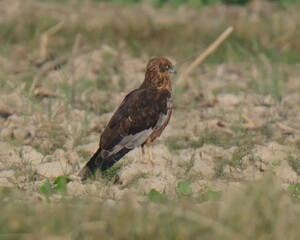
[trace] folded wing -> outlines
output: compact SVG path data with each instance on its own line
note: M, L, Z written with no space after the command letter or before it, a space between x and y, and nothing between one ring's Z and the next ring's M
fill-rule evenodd
M169 92L158 93L158 88L143 88L141 89L137 89L128 94L112 117L101 136L98 150L86 165L84 172L87 170L93 173L98 169L104 171L110 167L127 153L131 150L142 145L153 132L159 128L160 128L168 114L170 94Z

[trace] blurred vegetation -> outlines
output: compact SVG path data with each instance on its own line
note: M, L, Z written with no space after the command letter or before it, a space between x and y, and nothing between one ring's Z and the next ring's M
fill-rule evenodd
M272 87L265 86L274 91L273 95L278 95L275 88L280 88L276 84L278 74L276 63L299 63L299 28L300 23L297 11L299 4L289 8L289 17L272 5L262 6L255 10L251 6L239 9L232 8L216 9L216 17L212 19L213 8L208 8L200 15L191 11L192 21L187 24L187 20L176 20L176 14L184 19L188 17L183 14L174 11L174 23L160 24L147 12L132 10L127 13L121 8L115 8L118 19L108 16L107 20L98 19L100 13L105 13L105 7L96 3L91 3L94 9L88 13L80 11L80 3L72 5L73 17L68 17L71 8L53 7L50 15L45 15L44 11L34 13L25 7L21 22L18 18L11 17L9 21L0 21L0 54L7 55L13 45L21 45L30 50L36 50L40 43L40 38L43 33L61 22L66 23L51 38L49 42L49 58L54 58L70 51L74 44L74 40L79 32L82 36L84 44L93 47L97 47L101 44L107 44L118 49L121 45L125 45L131 53L137 56L141 56L146 52L156 55L171 55L180 60L202 51L223 31L230 25L235 26L235 33L206 61L211 64L228 62L249 61L257 62L259 68L264 68L268 59L272 59L269 72L261 74L272 74ZM170 13L165 15L170 18ZM266 60L262 61L265 54ZM257 87L254 82L252 87ZM112 11L110 6L108 12ZM105 75L100 78L105 79ZM66 16L61 15L65 12ZM185 1L177 1L183 3Z
M215 4L232 4L243 5L247 4L252 1L250 0L90 0L93 2L105 2L109 3L125 5L141 3L145 3L150 4L156 7L161 7L166 5L176 7L178 7L182 5L186 5L192 7L194 7L198 9L202 9L204 7L208 5ZM294 3L298 0L268 0L267 1L272 2L279 3L277 4L284 5ZM69 2L69 0L39 0L37 1L44 2L58 2L56 3L63 2ZM84 0L80 0L78 1L84 2Z
M148 194L149 200L137 205L134 201L134 196L128 196L128 200L121 202L102 203L92 198L82 199L74 197L70 198L66 197L61 198L57 196L47 200L40 197L29 201L29 197L20 192L16 192L8 188L0 188L0 239L99 239L99 235L104 239L215 239L228 239L232 240L249 239L283 239L296 240L300 233L297 220L300 216L298 199L292 202L291 197L296 198L295 189L290 189L288 193L281 190L274 178L268 177L248 184L244 187L230 191L223 196L218 192L210 190L195 198L191 194L188 183L180 182L178 188L180 201L175 201L153 189Z

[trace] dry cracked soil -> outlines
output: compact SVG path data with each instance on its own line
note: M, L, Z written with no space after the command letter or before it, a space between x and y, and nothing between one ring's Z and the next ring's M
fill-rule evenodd
M43 65L32 81L26 81L27 70L32 63L31 54L26 48L12 46L8 58L0 56L2 85L0 92L0 187L20 188L29 195L39 193L40 188L47 179L51 181L62 175L70 176L72 180L67 186L69 196L94 196L104 201L115 202L132 193L137 201L141 201L152 188L171 196L176 194L178 181L184 180L189 183L195 196L210 190L226 192L230 188L238 188L247 182L261 178L265 175L271 173L277 177L284 190L292 183L299 182L300 166L299 162L300 154L300 89L299 66L288 72L284 82L279 86L284 86L285 92L279 98L253 90L253 81L259 74L257 66L250 63L225 63L211 66L205 64L190 77L190 85L184 88L178 87L174 77L174 111L170 123L160 138L153 144L154 164L141 162L141 149L135 149L123 158L113 171L92 181L82 182L75 176L97 148L101 132L126 93L137 87L143 81L145 66L152 54L146 53L138 57L125 50L115 48L106 44L99 44L97 48L80 51L67 58L61 66L55 68L50 60L50 67ZM7 11L18 11L18 7L11 4ZM169 57L175 64L180 61L170 53ZM172 18L161 20L163 24L169 24ZM187 66L179 66L179 73ZM16 55L23 58L16 61ZM271 81L265 74L266 82ZM287 66L277 66L283 69Z

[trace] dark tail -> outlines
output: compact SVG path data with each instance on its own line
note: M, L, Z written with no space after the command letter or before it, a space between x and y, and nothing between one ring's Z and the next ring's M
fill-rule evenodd
M83 180L87 179L89 177L94 176L97 170L101 172L105 172L106 171L111 167L125 155L130 151L133 150L123 147L120 151L109 157L104 159L100 154L101 150L99 147L98 149L87 163L78 174L82 179Z

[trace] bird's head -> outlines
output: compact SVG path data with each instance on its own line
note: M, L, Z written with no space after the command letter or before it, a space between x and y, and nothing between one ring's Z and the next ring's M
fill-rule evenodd
M162 87L167 89L171 89L171 84L170 75L172 74L176 74L176 71L172 64L167 58L161 57L157 57L150 59L147 65L146 73L145 75L145 79L141 86L143 89L143 87L152 86L161 88Z
M150 59L147 65L147 72L149 71L155 73L159 75L165 75L176 74L176 70L173 66L173 65L167 58L161 57L157 57Z

